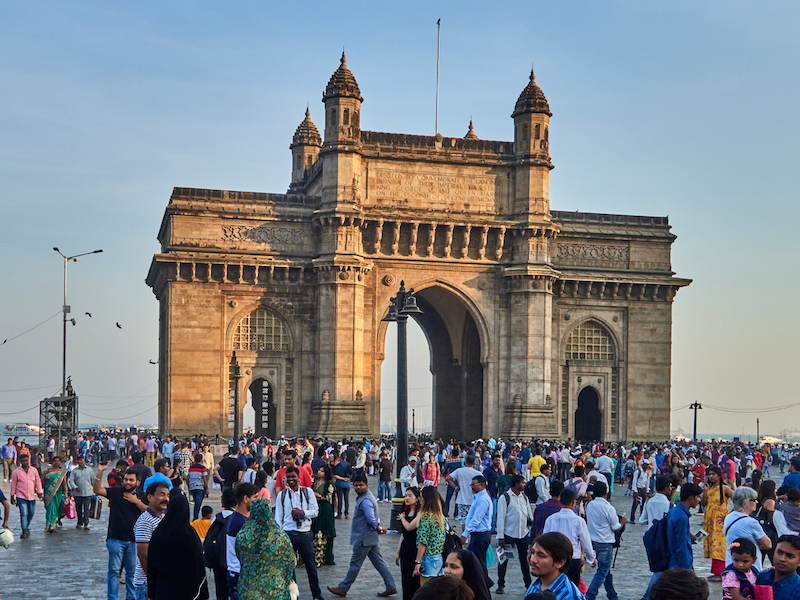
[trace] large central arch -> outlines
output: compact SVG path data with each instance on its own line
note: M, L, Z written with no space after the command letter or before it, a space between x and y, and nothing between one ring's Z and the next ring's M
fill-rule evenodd
M422 314L412 316L424 332L430 351L430 370L432 374L432 428L434 437L464 439L476 439L483 435L484 405L484 373L482 359L485 350L482 341L480 316L466 300L446 286L436 283L421 286L415 295ZM385 327L380 341L385 344Z

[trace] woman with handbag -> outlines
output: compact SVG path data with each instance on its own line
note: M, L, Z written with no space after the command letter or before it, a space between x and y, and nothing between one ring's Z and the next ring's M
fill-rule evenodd
M65 500L69 492L66 480L68 472L61 469L61 462L60 458L56 456L53 460L51 467L45 474L44 479L44 502L46 510L46 523L45 532L51 533L56 531L56 524L60 519L65 506Z

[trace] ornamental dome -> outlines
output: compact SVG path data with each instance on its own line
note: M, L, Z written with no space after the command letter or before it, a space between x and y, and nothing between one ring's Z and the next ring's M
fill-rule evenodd
M479 139L477 135L475 134L472 120L470 120L469 129L467 133L464 137L464 139L471 140L477 140Z
M544 94L535 81L535 76L532 68L529 83L520 95L516 103L514 112L512 114L512 118L520 114L529 113L543 113L552 116L548 103Z
M330 98L337 97L349 97L358 99L360 101L364 101L360 94L360 90L356 81L353 75L346 65L346 58L343 51L339 68L334 72L329 81L322 98L323 102Z
M310 110L307 108L304 119L296 130L290 148L299 145L306 145L321 146L322 142L321 137L316 126L310 118Z

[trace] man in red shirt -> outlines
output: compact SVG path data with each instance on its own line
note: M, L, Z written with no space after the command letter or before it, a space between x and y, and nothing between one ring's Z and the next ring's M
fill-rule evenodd
M284 479L287 467L297 467L297 456L294 450L290 450L288 453L283 455L284 462L283 463L284 466L278 471L275 478L276 482L276 487L275 492L276 494L286 487L284 484ZM306 469L299 469L300 485L304 487L311 487L313 483L311 478Z

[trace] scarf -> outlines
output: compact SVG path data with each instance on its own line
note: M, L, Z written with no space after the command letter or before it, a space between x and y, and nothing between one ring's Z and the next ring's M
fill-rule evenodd
M269 500L255 498L251 504L250 516L237 535L235 543L235 550L241 564L241 573L239 581L239 600L289 600L289 585L293 576L296 559L290 539L273 518Z

